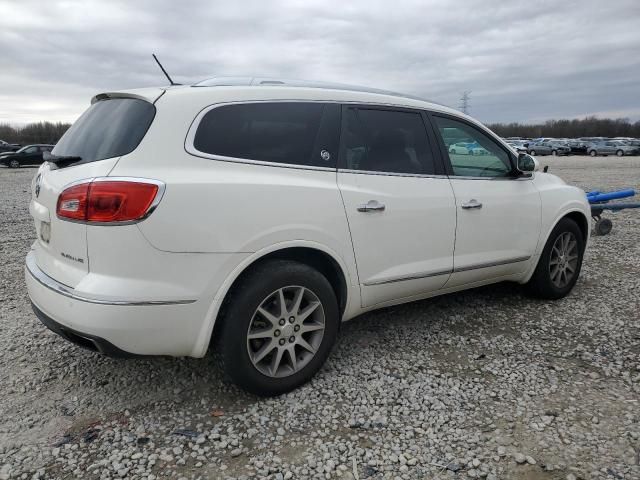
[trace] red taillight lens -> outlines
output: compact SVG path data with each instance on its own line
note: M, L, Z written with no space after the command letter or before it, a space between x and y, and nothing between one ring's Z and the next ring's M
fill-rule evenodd
M159 189L158 184L132 181L115 180L113 181L93 181L70 187L61 193L57 204L57 215L61 218L90 222L106 223L132 221L138 220L145 216L155 199Z
M86 220L87 200L90 182L87 182L69 187L62 192L58 199L56 212L59 217L82 221Z

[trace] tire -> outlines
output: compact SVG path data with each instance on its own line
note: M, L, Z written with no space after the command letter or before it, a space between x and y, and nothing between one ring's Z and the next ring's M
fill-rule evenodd
M551 152L553 156L557 156L558 155L558 151L554 149L555 150L551 150L553 151Z
M616 153L617 156L620 157L624 156L624 152L621 150L617 150Z
M9 167L12 168L20 168L20 164L19 161L14 159L9 162Z
M568 218L562 218L552 231L540 257L535 271L526 286L529 292L536 297L547 299L559 299L565 297L573 288L580 274L585 246L585 242L581 231L576 222ZM561 272L554 277L553 273L562 268L557 255L556 242L562 242L566 237L575 242L575 250L569 250L570 255L566 255L566 261L573 269L571 276L563 277ZM557 284L558 278L567 280L565 284ZM576 255L575 261L571 258Z
M612 228L612 221L606 218L600 218L595 224L595 231L597 235L602 236L607 235L611 232Z
M591 157L595 157L597 156L597 152L595 150L591 150L589 153L589 154Z
M224 372L235 384L249 392L262 396L271 396L286 393L304 384L321 368L328 356L337 336L340 316L336 296L328 280L316 270L302 263L284 260L269 260L257 266L234 287L221 312L221 329L218 343ZM294 312L298 289L302 290L300 307ZM317 305L305 319L303 315L312 305ZM281 312L281 300L284 296L286 315ZM288 351L292 351L298 365L295 371L293 366L294 360ZM302 347L299 338L316 351ZM319 329L321 315L323 315L324 329ZM254 339L248 339L251 330ZM302 330L315 329L307 332Z
M535 150L531 150L530 153L530 155L534 156L536 155L536 151Z

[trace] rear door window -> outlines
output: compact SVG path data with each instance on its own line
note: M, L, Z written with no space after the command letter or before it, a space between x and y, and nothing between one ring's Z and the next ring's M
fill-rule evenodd
M197 151L208 154L227 158L271 162L280 164L335 168L337 155L340 118L340 105L309 102L261 102L255 103L227 105L213 108L202 117L195 134L193 145Z
M435 173L434 161L421 113L361 107L347 107L345 117L343 161L344 168L351 170L405 174L417 174L430 175Z
M90 106L63 136L52 151L53 155L64 156L76 156L82 159L79 163L85 163L125 155L132 152L140 144L153 120L156 110L153 104L143 100L130 98L116 98L97 101Z

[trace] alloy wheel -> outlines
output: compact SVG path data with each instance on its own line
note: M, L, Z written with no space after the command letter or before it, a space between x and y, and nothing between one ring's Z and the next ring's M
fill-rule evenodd
M18 168L20 167L20 163L16 160L11 160L10 163L10 167L13 168Z
M274 291L263 300L253 314L247 333L247 350L252 363L257 370L269 377L281 378L289 376L301 370L313 359L321 345L325 328L325 316L323 307L317 295L307 288L300 286L287 286Z
M565 288L572 280L576 273L578 266L579 253L578 250L578 243L573 232L563 232L556 240L551 250L549 265L549 272L552 283L559 289Z

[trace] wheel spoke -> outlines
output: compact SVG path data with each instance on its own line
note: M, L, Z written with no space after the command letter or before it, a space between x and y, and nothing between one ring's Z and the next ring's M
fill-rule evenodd
M567 263L566 268L566 269L570 270L571 273L574 273L575 272L575 268L571 263Z
M300 332L301 334L315 331L324 329L324 325L316 323L310 323L308 324L303 324L301 327Z
M577 249L577 243L575 240L571 240L569 244L568 243L568 248L566 253L567 255Z
M257 308L257 312L261 315L273 325L274 327L278 325L278 318L269 312L261 306Z
M280 308L280 315L282 318L286 317L288 312L284 295L284 289L282 288L278 290L278 296Z
M318 307L321 304L318 302L313 302L308 305L303 311L298 314L298 319L300 322L304 322Z
M273 334L273 329L271 328L264 328L262 329L261 329L249 332L248 336L247 337L249 340L265 338L270 338Z
M557 264L554 269L552 269L550 273L551 279L553 281L554 281L561 269L560 268Z
M556 265L560 262L559 261L558 257L554 257L550 259L549 264L551 266Z
M275 347L274 342L272 341L268 341L261 347L259 351L255 353L252 359L254 363L255 364L259 363L262 359L263 360L266 355L272 351Z
M297 343L303 348L310 352L311 353L315 354L316 353L316 349L309 344L304 338L300 337Z
M305 290L302 286L296 292L294 298L293 306L291 310L292 315L296 315L300 312L299 311L304 294Z
M284 349L282 348L277 348L276 352L273 357L271 363L270 367L270 371L272 376L276 376L277 372L282 360Z
M290 345L287 349L288 354L290 358L291 366L294 372L298 370L297 364L297 360L295 352L295 347L294 345Z

